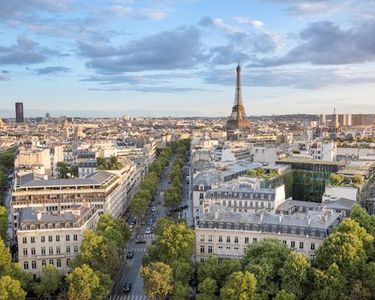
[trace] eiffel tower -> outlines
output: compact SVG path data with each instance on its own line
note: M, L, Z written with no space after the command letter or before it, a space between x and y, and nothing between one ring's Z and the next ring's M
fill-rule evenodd
M246 116L242 98L241 88L241 84L240 82L241 78L240 71L241 73L241 68L238 62L238 66L236 68L236 74L237 72L236 81L236 89L234 103L232 110L232 112L228 120L227 121L227 130L230 131L238 131L242 129L250 128L250 122Z

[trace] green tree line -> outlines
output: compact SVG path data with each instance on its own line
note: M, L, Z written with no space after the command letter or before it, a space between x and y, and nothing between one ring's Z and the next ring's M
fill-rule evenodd
M211 256L205 261L197 265L199 299L283 299L287 300L300 299L325 299L329 300L342 299L374 299L375 291L375 262L374 249L375 216L368 215L366 211L357 204L353 209L351 218L344 219L342 223L327 237L316 252L316 258L310 262L302 253L292 251L278 240L266 239L250 244L242 260L231 259L225 260L220 263L216 257Z

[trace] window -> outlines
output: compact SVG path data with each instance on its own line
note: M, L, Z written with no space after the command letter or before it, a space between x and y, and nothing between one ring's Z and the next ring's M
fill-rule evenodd
M57 246L56 249L56 254L60 254L61 252L60 246Z
M245 237L245 244L248 244L249 242L249 237Z
M206 246L202 245L200 247L200 253L204 253L205 251L205 247Z
M228 247L225 248L229 250L232 248L228 246Z
M46 266L46 260L42 260L42 267Z
M71 251L70 246L66 246L66 252L68 255Z
M222 246L218 246L218 249L222 249L223 247Z
M52 259L50 259L49 262L50 265L54 265L54 260Z
M218 241L218 242L222 242L223 241L222 236L219 236Z
M77 234L74 234L73 239L75 241L79 240L78 239L78 238Z
M56 242L59 242L60 240L60 236L58 235L56 235Z
M291 241L291 248L295 248L295 241Z
M234 247L235 251L236 250L240 249L238 247Z
M51 242L53 241L53 237L52 236L48 236L48 241Z
M35 252L35 248L31 248L31 255L35 255L36 251Z
M31 237L31 243L35 243L35 237Z
M36 269L36 261L32 261L32 269Z
M29 268L28 261L25 261L24 264L24 270L28 270Z
M204 241L205 240L205 236L203 235L200 236L200 241Z
M231 240L229 235L228 237L227 235L226 242L229 243L230 243L230 239Z
M253 238L253 242L257 242L257 238Z
M74 245L74 253L77 253L78 251L78 245Z
M41 247L41 253L42 255L46 255L46 252L45 247Z
M288 243L286 242L288 241L284 240L281 242L285 245Z
M45 236L41 236L41 242L45 242Z
M28 255L28 250L29 249L25 248L23 250L23 255L26 256Z
M49 255L53 255L53 247L49 247Z
M57 259L57 262L56 263L57 267L61 267L61 259Z
M70 263L70 259L68 258L67 257L66 262L66 263L68 267Z
M299 242L299 249L303 249L304 247L304 242Z
M212 253L212 246L208 246L208 253Z
M200 192L199 199L204 199L204 195L205 194L201 193Z
M238 243L239 242L238 237L235 237L234 240L235 243Z
M315 243L311 243L310 249L313 250L315 250Z
M212 235L209 235L208 237L208 241L211 242L212 242Z
M70 235L66 235L66 241L70 241Z
M23 244L26 244L27 242L27 237L23 237L22 242L23 240Z

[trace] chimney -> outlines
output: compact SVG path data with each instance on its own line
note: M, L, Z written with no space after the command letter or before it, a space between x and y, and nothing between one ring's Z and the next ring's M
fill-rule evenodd
M38 221L40 221L42 216L42 212L41 211L37 211L37 212L36 216Z
M216 208L215 213L215 220L218 220L219 218L219 212Z
M307 216L307 223L309 227L311 224L311 216L309 213Z
M264 217L264 210L262 210L260 216L260 222L263 223Z
M281 224L283 220L283 213L281 210L279 217L279 223Z

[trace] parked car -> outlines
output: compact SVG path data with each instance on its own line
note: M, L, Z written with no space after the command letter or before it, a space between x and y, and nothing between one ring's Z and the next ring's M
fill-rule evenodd
M138 239L137 239L135 243L139 244L146 243L146 240Z
M151 230L148 226L145 231L146 234L150 234L151 232Z
M127 259L130 259L134 257L134 250L130 250L128 251L127 252L127 257L126 255Z
M132 286L130 282L125 282L123 288L123 293L127 293L126 294L130 293L131 289Z

